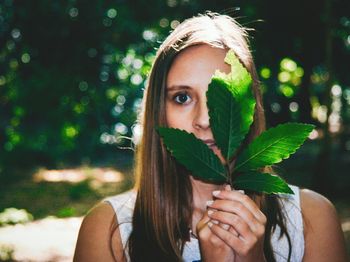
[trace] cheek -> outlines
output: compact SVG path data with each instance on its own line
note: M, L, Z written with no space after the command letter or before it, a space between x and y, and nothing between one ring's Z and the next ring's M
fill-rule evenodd
M167 123L168 127L175 128L184 129L184 128L186 125L179 115L172 113L167 113Z
M165 109L166 111L166 118L167 126L170 127L174 127L175 124L176 126L176 116L175 116L171 107L172 106L166 105Z
M180 112L170 106L169 106L167 107L166 108L166 118L168 127L172 128L176 128L188 131L188 132L192 132L191 127L191 120L187 113L185 112Z

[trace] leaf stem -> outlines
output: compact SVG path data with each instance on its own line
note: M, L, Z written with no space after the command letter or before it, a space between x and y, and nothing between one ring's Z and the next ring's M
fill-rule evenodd
M226 175L227 180L226 183L230 185L231 187L232 185L232 176L230 170L230 164L229 166L228 161L225 165Z

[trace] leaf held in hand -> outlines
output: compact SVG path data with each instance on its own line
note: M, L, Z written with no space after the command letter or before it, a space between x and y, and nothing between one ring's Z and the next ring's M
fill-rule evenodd
M228 74L226 74L217 70L212 78L218 78L225 82L227 87L234 95L238 100L242 100L242 97L246 96L246 94L252 93L250 89L251 83L252 83L252 79L249 73L236 56L233 50L229 50L227 53L224 61L231 66L231 72Z
M227 54L225 60L231 67L231 72L228 74L216 71L208 88L207 95L207 103L209 111L210 123L216 143L227 160L231 159L234 153L248 132L253 120L255 101L250 86L252 82L252 79L250 75L237 58L231 49Z
M170 128L158 127L157 129L163 140L166 146L171 153L179 162L185 166L191 171L194 176L210 181L214 182L221 183L226 181L225 170L219 159L208 146L198 139L191 133L187 133L186 131L178 129Z
M238 188L267 193L286 193L293 194L293 192L285 181L277 176L265 173L259 173L258 169L277 163L287 158L300 147L313 129L313 125L294 123L283 124L264 132L247 146L245 150L236 155L237 150L248 133L254 117L255 100L251 89L252 79L249 73L230 49L225 58L225 62L231 66L231 72L227 74L217 70L213 76L207 92L207 103L211 129L217 145L220 149L226 161L225 167L209 147L191 133L179 129L160 127L156 128L162 137L167 148L176 159L190 170L195 177L216 183L222 183L229 180ZM235 155L236 159L235 166L233 171L230 162ZM239 172L239 177L235 174Z
M279 125L275 128L271 128L264 132L248 145L248 146L238 157L235 167L235 171L246 171L253 170L280 162L287 158L297 150L303 143L313 129L313 125L297 123L288 123Z
M238 176L234 181L234 188L249 190L257 192L263 192L268 194L275 193L283 193L294 194L294 193L285 181L281 178L277 176L266 173L251 172L249 173L244 173Z

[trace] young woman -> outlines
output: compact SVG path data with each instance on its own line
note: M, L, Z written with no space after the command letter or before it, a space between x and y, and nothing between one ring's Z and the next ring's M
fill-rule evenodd
M137 184L134 190L108 199L98 205L85 217L80 230L74 260L79 261L235 261L346 261L346 254L343 236L335 209L329 201L319 194L293 186L294 195L287 196L283 195L245 194L245 192L232 189L229 185L212 184L196 179L169 154L155 129L156 126L166 126L182 129L192 133L209 146L220 159L224 161L220 151L215 144L209 123L208 110L206 104L206 92L212 76L217 69L229 73L230 67L223 62L227 51L231 48L253 77L252 87L256 102L254 121L250 131L247 143L260 134L265 128L265 121L258 79L247 41L247 32L230 17L216 14L206 14L186 20L175 29L160 47L151 71L145 94L141 122L143 129L142 139L137 149L136 168Z

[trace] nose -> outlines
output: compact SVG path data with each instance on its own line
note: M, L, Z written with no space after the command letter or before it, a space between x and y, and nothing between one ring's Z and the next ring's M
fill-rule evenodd
M206 103L206 101L202 101L198 106L196 110L195 115L193 121L193 127L196 129L208 129L210 125L209 120L208 109Z

